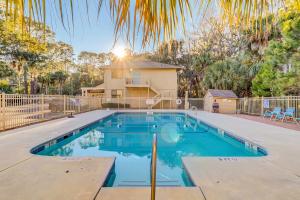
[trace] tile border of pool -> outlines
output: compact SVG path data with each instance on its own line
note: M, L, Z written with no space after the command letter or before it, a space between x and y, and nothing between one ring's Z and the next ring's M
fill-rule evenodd
M229 131L220 128L213 125L212 124L199 119L189 113L185 111L172 111L168 112L164 111L156 110L155 111L151 111L151 113L174 113L174 114L178 113L187 115L195 120L204 124L213 129L215 129L218 134L218 136L222 137L227 136L245 145L245 148L250 148L250 150L257 151L263 154L262 156L268 156L268 152L267 151L264 147L249 140L245 138L241 137L238 136ZM116 114L129 113L147 113L149 112L142 110L144 111L115 111L109 115L96 120L90 123L84 125L80 127L61 135L47 141L31 148L30 153L37 156L46 156L37 154L39 152L68 138L80 133L82 130L89 126L99 122L99 121L111 116L112 115ZM221 157L219 156L206 156L209 157ZM237 157L242 157L240 156L234 156ZM253 156L256 157L261 157L259 156Z
M245 138L238 136L230 131L220 128L212 124L199 119L194 116L193 116L189 113L184 112L192 118L203 123L212 128L216 129L216 130L219 134L219 135L223 136L225 135L245 145L246 147L244 148L249 148L253 150L256 150L263 154L263 156L268 156L268 153L267 149L263 147L263 146L249 140ZM210 157L221 157L219 156L207 156ZM241 156L237 156L235 157L239 157ZM256 157L258 156L253 156ZM220 133L221 131L221 135Z
M114 112L106 116L104 116L98 119L86 124L82 126L67 132L44 142L31 148L29 152L34 155L39 156L46 156L44 155L38 155L37 153L45 149L45 146L49 147L49 146L57 144L57 143L62 141L72 136L77 134L82 130L87 127L98 122L103 119L112 115L116 113L117 112Z

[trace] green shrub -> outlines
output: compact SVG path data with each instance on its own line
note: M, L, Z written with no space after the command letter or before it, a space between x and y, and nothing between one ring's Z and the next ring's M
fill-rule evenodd
M10 86L8 81L6 80L0 80L0 93L4 93L2 92L7 93L12 93L13 92L11 86Z

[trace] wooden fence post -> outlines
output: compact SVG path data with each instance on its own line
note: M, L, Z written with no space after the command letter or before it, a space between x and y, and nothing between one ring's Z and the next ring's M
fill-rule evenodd
M82 112L81 111L81 98L78 98L78 113Z
M2 123L2 130L5 130L6 126L5 128L6 124L5 126L6 121L5 116L5 110L6 112L5 108L6 104L5 106L5 100L6 102L5 97L5 93L2 93L1 96L1 117L2 121L1 119Z
M124 106L123 104L125 110L126 106L126 97L124 97Z
M265 115L264 114L264 98L262 95L261 100L261 116Z
M246 113L246 100L244 96L243 101L243 113Z
M139 111L141 108L141 96L139 96Z
M65 115L66 113L66 95L63 96L64 105L64 109L63 110Z
M250 114L250 101L248 97L246 97L247 101L247 114Z
M41 107L42 113L42 121L45 117L44 110L44 104L45 106L44 101L44 94L42 94L41 97L41 101L42 109Z
M101 109L101 102L100 97L97 97L97 109Z

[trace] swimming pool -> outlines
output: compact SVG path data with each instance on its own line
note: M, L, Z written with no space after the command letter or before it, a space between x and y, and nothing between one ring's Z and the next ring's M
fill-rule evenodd
M116 113L77 131L68 134L55 140L48 142L33 149L32 152L39 155L76 157L85 156L112 157L116 158L114 166L106 181L105 186L113 187L122 186L146 186L150 184L150 169L152 142L153 133L157 133L157 186L192 186L193 184L189 178L183 166L181 158L185 156L217 156L221 157L248 156L261 156L266 155L265 151L260 147L229 134L220 129L210 126L187 115L182 113L155 113L151 114L143 113Z

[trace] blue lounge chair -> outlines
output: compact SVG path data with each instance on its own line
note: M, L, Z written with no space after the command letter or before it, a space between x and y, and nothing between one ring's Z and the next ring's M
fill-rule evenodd
M285 112L282 112L276 116L276 120L280 120L285 121L286 119L286 121L288 120L295 121L294 115L295 113L295 109L294 107L291 107L287 108Z
M274 111L267 110L267 112L266 110L263 116L263 118L268 118L272 119L273 118L277 118L275 117L281 113L281 107L276 107L272 110Z

